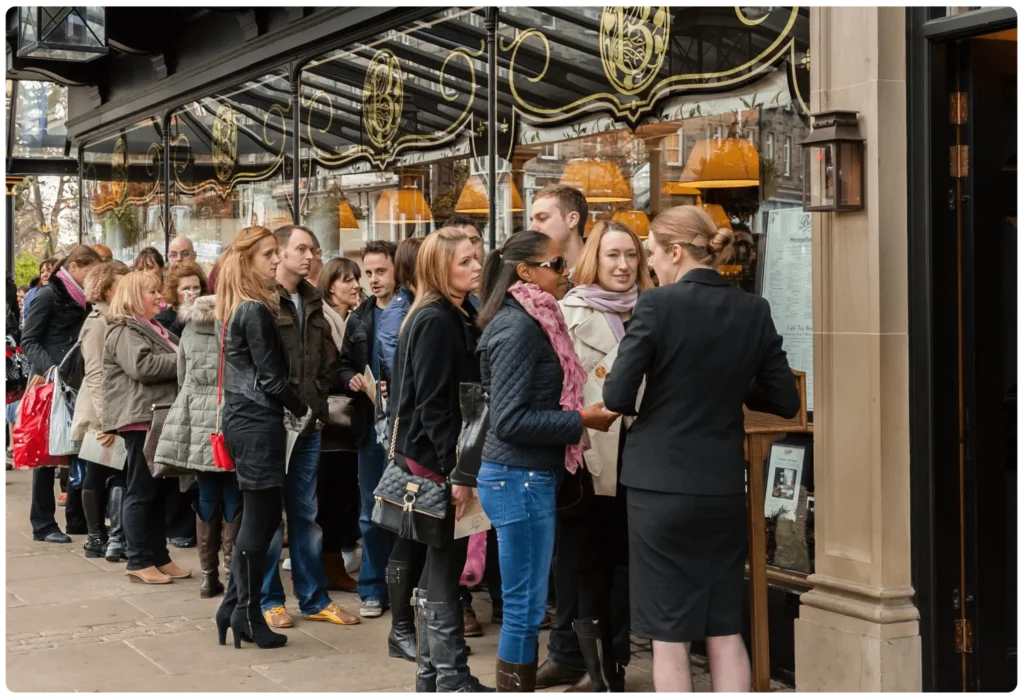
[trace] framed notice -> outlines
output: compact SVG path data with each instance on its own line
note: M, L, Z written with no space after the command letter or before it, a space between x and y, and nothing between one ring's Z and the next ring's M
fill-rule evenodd
M778 514L780 518L795 521L798 506L807 450L806 446L778 443L771 445L766 482L765 505L765 515L769 517Z
M807 411L813 411L813 343L811 216L799 208L768 211L763 251L761 260L760 293L769 303L776 330L783 338L783 345L791 367L806 373Z

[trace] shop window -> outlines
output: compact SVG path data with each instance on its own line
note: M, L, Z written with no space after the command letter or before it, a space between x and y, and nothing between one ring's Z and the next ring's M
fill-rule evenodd
M193 241L199 262L210 268L238 231L246 226L259 225L272 229L293 222L294 195L291 176L292 98L286 71L280 70L194 102L170 113L168 138L171 175L169 237L186 236Z
M775 137L774 133L767 133L765 136L765 140L764 153L767 160L773 161L775 156Z
M783 157L784 161L784 176L789 177L791 176L792 145L792 140L791 136L785 136L784 151Z
M558 144L549 144L544 145L542 150L538 157L545 160L556 160L560 159L559 148Z
M683 129L681 127L680 130L666 138L664 142L665 164L671 166L682 166L684 143Z
M87 142L83 148L82 208L83 240L89 244L106 244L116 258L130 264L142 248L152 246L165 253L164 191L164 136L160 121L150 117L108 137Z

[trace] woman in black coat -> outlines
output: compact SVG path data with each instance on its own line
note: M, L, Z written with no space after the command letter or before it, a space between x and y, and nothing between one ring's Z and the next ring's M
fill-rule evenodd
M799 411L799 394L766 300L731 286L715 269L731 254L732 230L716 230L711 218L700 207L680 206L661 213L651 225L651 262L661 286L641 295L602 390L607 408L636 418L626 436L621 482L627 489L632 632L652 639L656 691L691 691L689 643L705 639L715 691L737 692L750 690L750 664L741 634L744 564L747 551L743 406L791 418ZM639 411L635 403L643 378L647 383Z
M39 288L32 304L32 311L25 318L21 345L35 375L44 376L51 368L58 366L77 341L83 324L91 308L85 297L84 284L86 276L93 266L101 261L99 255L88 246L78 245L72 249L66 257L53 267L48 285ZM71 538L63 533L55 520L56 504L53 494L55 467L36 467L33 471L30 517L34 540L55 543L71 543ZM81 489L69 488L65 513L68 534L87 534L87 527L81 500Z
M216 330L220 336L225 323L222 428L243 498L242 518L235 543L228 588L216 615L219 643L225 644L228 625L232 630L235 648L240 648L241 641L252 641L260 648L276 648L287 644L287 636L271 631L264 618L260 603L267 551L282 519L282 490L285 481L287 429L298 434L311 427L311 411L289 382L289 358L275 324L279 298L274 277L280 260L277 242L269 229L256 226L240 230L222 259L217 278Z
M479 382L479 368L475 353L478 336L469 295L479 287L481 269L471 237L457 228L440 228L425 239L417 260L417 296L401 329L392 371L391 410L395 425L393 449L398 463L412 473L442 483L453 474L462 419L459 394L461 382ZM420 647L416 691L467 692L488 691L469 673L459 581L466 559L468 538L449 539L444 545L427 547L411 539L401 538L395 544L388 564L389 588L394 589L393 579L415 584L426 557L427 567L417 592L417 605L420 622ZM448 520L459 517L470 500L475 481L453 478Z

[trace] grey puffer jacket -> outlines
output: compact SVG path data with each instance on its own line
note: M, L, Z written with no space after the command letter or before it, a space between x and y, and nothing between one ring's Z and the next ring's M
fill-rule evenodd
M483 448L482 460L506 466L560 472L565 465L567 445L578 443L583 435L582 413L562 410L560 400L563 378L563 372L554 349L540 325L510 295L505 298L503 306L486 327L478 345L482 384L490 399L490 426Z
M184 326L179 346L177 369L179 390L173 405L168 413L157 448L155 458L158 463L204 472L222 472L214 466L210 434L216 430L219 337L215 330L215 296L204 296L179 308L178 318Z

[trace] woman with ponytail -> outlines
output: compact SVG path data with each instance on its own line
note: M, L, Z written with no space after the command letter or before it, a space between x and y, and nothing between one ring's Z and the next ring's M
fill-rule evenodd
M576 472L583 462L585 428L606 432L617 417L598 402L584 408L585 372L578 359L557 303L566 293L568 267L558 243L540 232L526 231L512 235L501 248L487 256L479 324L484 329L479 349L483 387L489 396L490 421L477 482L481 504L497 531L502 582L503 620L497 655L497 690L534 692L537 667L538 638L545 611L548 577L555 539L555 494L564 471Z
M659 279L659 288L641 294L602 390L608 408L635 419L626 436L621 481L627 491L631 631L652 640L656 691L691 691L689 643L705 640L715 691L738 692L750 690L750 663L741 635L747 515L745 494L743 406L791 418L800 406L795 381L765 299L732 286L715 269L732 254L733 232L716 228L707 213L695 206L679 206L661 213L651 225L651 263ZM646 378L642 403L638 409L638 394Z

